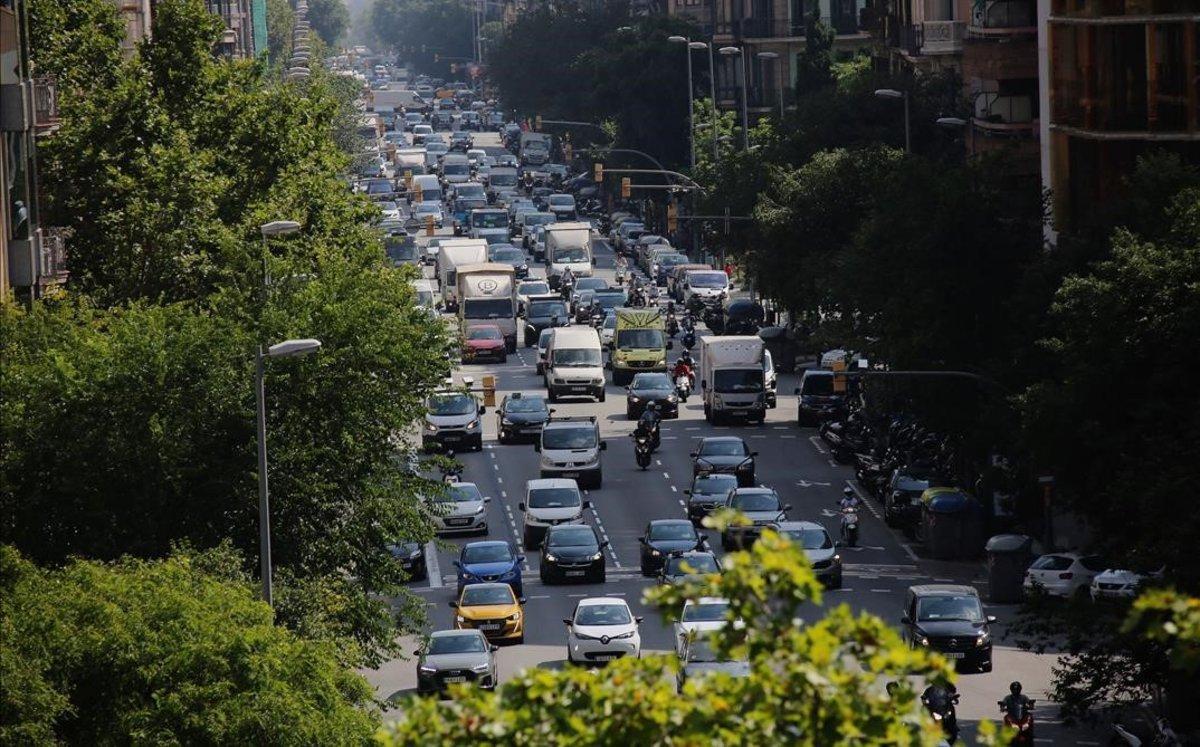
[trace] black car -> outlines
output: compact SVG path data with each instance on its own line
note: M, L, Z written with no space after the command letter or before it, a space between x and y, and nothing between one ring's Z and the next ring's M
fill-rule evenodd
M531 297L527 305L525 317L526 323L524 334L524 342L527 347L533 346L537 341L542 330L551 327L569 326L572 321L565 302L561 297L554 297Z
M628 300L627 292L623 289L611 289L596 290L594 296L595 305L601 309L601 314L606 314L609 310L625 306Z
M402 542L389 545L388 549L394 558L398 560L402 568L409 576L411 582L427 578L427 571L424 548L419 542Z
M816 426L824 419L836 418L846 407L846 395L834 391L834 375L832 371L825 370L807 369L802 376L800 386L795 389L795 393L798 397L798 425L803 426Z
M933 469L921 467L902 467L895 470L884 493L884 518L888 526L901 527L910 532L920 520L921 510L920 497L927 488L944 486L945 481L941 479Z
M708 574L721 572L720 562L712 551L696 551L673 553L666 558L658 575L659 582L666 584L676 584Z
M697 450L690 453L693 463L693 475L708 473L727 473L736 475L739 486L750 486L755 484L755 459L757 453L750 450L744 440L738 437L708 437L700 439Z
M990 627L996 618L984 614L978 593L972 586L945 584L929 584L909 587L901 619L902 637L912 648L924 647L939 653L962 667L984 671L992 670L992 641Z
M773 527L786 518L786 513L791 507L783 503L781 497L774 489L767 487L739 487L729 494L726 506L739 512L752 523L745 525L729 525L721 533L722 548L726 550L744 549L757 540L764 528Z
M544 398L540 395L526 395L518 392L504 397L497 411L497 424L498 442L504 443L523 437L538 438L543 425L550 419L550 410Z
M721 334L738 335L756 335L763 325L765 314L763 307L755 301L740 298L729 301L723 312L721 326Z
M595 304L594 295L594 290L584 290L573 294L572 308L574 309L574 319L576 323L583 324L590 324L592 320L592 316L598 308Z
M678 407L678 398L675 388L667 374L643 372L635 375L627 390L626 416L631 420L639 418L651 401L657 403L660 416L664 418L677 418L679 414Z
M542 545L539 574L543 583L550 583L577 580L581 580L602 584L606 578L605 564L603 552L608 543L600 541L593 527L579 524L564 524L549 527Z
M690 521L685 519L661 519L649 522L643 536L639 540L641 545L640 558L641 571L643 575L653 575L660 570L668 556L673 553L690 551L704 548L706 541L697 531Z
M702 473L694 476L691 488L684 491L687 496L687 515L695 523L701 522L703 518L724 505L729 493L739 485L735 475L723 473Z

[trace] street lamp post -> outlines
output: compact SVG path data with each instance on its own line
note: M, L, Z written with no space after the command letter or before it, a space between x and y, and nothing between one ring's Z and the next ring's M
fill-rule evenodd
M674 43L683 43L687 60L687 78L689 137L690 153L690 164L693 172L696 166L694 109L693 96L694 91L693 82L691 40L682 36L675 35L668 37L668 41Z
M708 43L696 41L688 44L690 50L705 50L708 58L710 71L710 98L713 111L713 120L712 124L715 135L719 113L717 109L717 104L715 88L715 69L714 56L712 52L712 48ZM714 163L718 157L718 147L714 138L713 145L713 149Z
M747 151L749 147L748 134L748 89L746 63L742 48L734 46L727 46L719 49L720 53L725 56L730 56L737 55L741 63L741 99L743 142L743 149Z
M265 350L260 346L256 349L255 378L257 417L257 437L259 489L260 556L263 600L273 608L272 564L271 553L268 471L266 444L266 417L264 363L266 358L278 358L302 356L314 352L321 347L321 341L314 339L292 339L271 346Z
M271 281L268 266L269 251L268 242L269 238L293 234L299 232L301 228L301 224L295 221L287 220L276 220L260 225L260 232L262 237L263 255L263 281L264 287L269 286Z
M907 91L901 91L893 89L878 89L874 91L874 95L879 98L896 99L902 99L904 106L904 117L905 149L906 153L911 153L911 136L910 113L909 97Z
M779 114L781 123L784 116L784 98L783 77L782 60L779 54L774 52L765 51L756 53L756 58L764 60L776 60L776 76L778 80Z

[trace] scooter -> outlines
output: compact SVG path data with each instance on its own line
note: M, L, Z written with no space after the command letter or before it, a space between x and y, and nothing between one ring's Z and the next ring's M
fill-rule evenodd
M638 434L633 434L635 442L635 458L638 465L642 470L646 470L651 463L653 450L651 443L650 435L644 434Z
M1130 747L1141 747L1145 745L1149 747L1178 747L1181 743L1177 735L1166 718L1160 718L1155 720L1153 727L1153 733L1149 736L1152 741L1147 742L1118 722L1113 724L1114 734L1110 744L1124 744Z
M849 547L853 547L857 545L859 532L859 518L857 508L846 507L841 510L841 538L843 543Z
M669 311L666 322L666 332L670 338L674 338L679 333L679 325L673 313Z
M1022 706L1017 708L1015 713L1007 707L1003 699L997 703L1004 714L1004 723L1006 727L1016 728L1017 732L1010 741L1010 745L1034 745L1034 723L1032 711L1034 701L1030 700L1027 707Z
M441 467L442 481L445 485L460 482L463 470L462 465L455 461L455 452L449 449L446 453L446 457L450 462L446 465Z
M679 374L675 379L675 389L680 402L686 402L690 394L692 387L691 378L685 374Z

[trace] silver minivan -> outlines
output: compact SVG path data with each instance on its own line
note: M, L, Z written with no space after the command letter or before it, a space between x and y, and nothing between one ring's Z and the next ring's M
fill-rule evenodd
M549 527L561 524L583 524L583 510L591 506L590 501L584 501L576 480L564 478L528 480L526 486L526 498L517 505L524 515L522 537L523 547L527 550L539 547Z
M535 448L540 454L539 472L543 478L566 478L577 480L581 486L593 489L601 488L602 481L602 469L601 452L607 449L606 442L601 439L598 425L595 416L551 418L543 427L539 441L535 443Z

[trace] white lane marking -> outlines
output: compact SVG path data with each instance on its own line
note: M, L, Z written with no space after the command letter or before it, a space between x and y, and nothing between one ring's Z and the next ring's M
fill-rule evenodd
M530 599L547 599L551 598L550 595L532 595L525 598Z
M502 498L507 498L507 492L503 490L500 491Z
M663 436L662 435L661 440L675 440L679 438L676 436Z
M871 513L878 519L882 521L882 517L881 515L873 503L867 500L867 496L861 492L857 485L850 480L846 480L845 484L857 495L861 503L866 506Z
M496 479L498 484L503 484L503 478L498 476L497 477Z
M493 464L493 468L495 471L499 471L499 467L498 464ZM493 458L495 458L495 456L493 453Z
M779 438L784 439L794 439L797 437L794 435L783 435Z
M919 561L918 557L910 545L906 543L901 543L900 546L909 557L914 561Z
M846 587L842 587L840 588L826 590L829 592L852 592L854 589Z
M827 460L828 464L832 467L836 468L840 466L839 465L833 458Z
M657 460L656 458L656 465L658 466L662 466L662 464L661 460Z
M671 491L674 492L678 492L676 486L673 485L669 487L671 487Z
M439 588L443 586L443 581L437 554L434 543L431 539L424 547L427 575L430 588Z
M489 454L490 458L494 460L497 459L496 455L494 451L490 451Z
M687 431L699 431L701 427L685 427L686 432Z
M828 450L824 447L822 443L818 437L814 435L808 437L809 442L811 443L817 452L823 455L828 453Z
M772 430L787 430L789 426L772 426Z
M876 593L891 593L891 590L887 589L878 589L872 588L874 589L870 589L871 592Z
M669 473L667 472L663 472L662 474L665 479L670 479Z
M678 500L680 506L686 508L686 503L682 499Z
M954 579L942 578L934 578L933 581L937 583L954 583Z
M751 438L754 439L764 439L767 437L764 435L752 435Z

